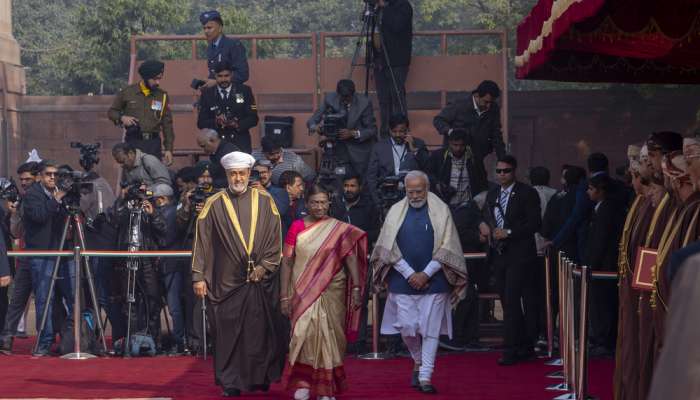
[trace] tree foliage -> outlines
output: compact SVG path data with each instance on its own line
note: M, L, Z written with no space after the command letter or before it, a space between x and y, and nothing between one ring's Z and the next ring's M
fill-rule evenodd
M226 32L234 34L257 33L298 33L328 31L361 31L364 4L362 0L55 0L13 0L14 35L22 47L22 63L27 67L28 91L34 95L70 95L91 93L114 93L127 82L129 64L129 39L131 35L150 34L194 34L202 31L197 17L204 10L217 9L223 14ZM410 0L414 8L414 29L422 30L505 29L508 33L508 53L511 60L515 53L516 27L538 0ZM162 42L139 43L139 58L187 58L191 51L188 43ZM309 44L299 41L259 41L258 57L292 57L310 54ZM509 85L511 90L534 89L575 89L604 87L608 85L589 85L515 80L512 61ZM500 43L492 38L473 39L459 39L450 44L450 49L461 52L501 52ZM421 54L429 54L438 48L435 39L425 38L416 40L415 51ZM353 39L332 41L329 45L335 53L345 55L352 52Z

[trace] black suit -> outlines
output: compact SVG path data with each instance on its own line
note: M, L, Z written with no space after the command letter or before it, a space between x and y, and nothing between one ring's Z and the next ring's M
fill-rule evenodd
M381 34L382 49L375 51L375 67L374 76L380 110L381 121L380 131L382 135L388 135L389 127L389 119L393 113L407 114L406 92L405 87L412 55L413 25L413 10L411 4L406 0L390 0L381 11L380 23L378 29ZM387 68L387 61L391 68Z
M355 94L347 110L347 129L359 132L357 137L350 139L337 141L335 152L335 156L338 166L352 167L355 172L363 176L366 172L373 145L376 140L377 128L371 99L363 95ZM315 130L322 121L324 113L329 112L338 113L346 109L337 93L330 93L325 96L322 106L307 120L307 127L311 130Z
M394 148L392 138L386 138L375 144L372 150L366 177L367 186L372 194L375 204L380 204L377 189L379 183L386 177L396 175L395 170ZM403 146L405 150L399 154L399 158L403 160L400 164L399 171L426 170L429 153L423 140L416 138L414 140L416 150L415 154L408 150L408 145Z
M23 221L25 233L25 249L57 250L60 243L61 238L66 216L65 209L51 196L47 195L44 191L43 186L39 183L34 183L27 191L22 200Z
M512 359L532 352L536 333L536 299L534 295L532 278L534 274L532 269L537 267L537 255L534 234L539 230L541 223L540 201L537 190L523 183L515 182L508 201L503 225L503 229L512 231L507 238L496 242L496 251L493 251L491 260L496 278L496 282L500 295L504 313L504 357ZM494 211L498 208L501 187L489 190L483 210L483 217L493 229L497 226ZM525 306L525 313L521 306L521 300Z
M230 90L227 94L222 94L222 90L217 86L204 89L200 99L200 106L197 125L199 129L215 129L223 140L231 141L243 151L249 153L253 150L249 130L257 125L259 121L255 100L251 88L241 83L232 83ZM216 124L216 119L218 114L229 114L238 120L238 128L224 128Z
M444 186L450 186L452 166L452 156L449 149L444 148L432 151L428 160L427 167L427 172L430 178L431 184L431 190L440 196L445 203L450 204L450 199L445 196L438 190L437 186L438 182ZM488 188L488 183L485 171L473 156L467 160L467 171L469 175L471 194L471 199Z
M605 271L613 271L617 270L618 246L624 223L625 211L620 202L606 199L599 204L594 210L588 233L587 251L584 258L589 266L594 270ZM593 345L602 346L609 350L613 350L616 342L617 312L618 299L616 281L601 281L592 281L591 291L590 340Z
M488 111L479 115L475 109L472 95L459 99L447 105L433 120L433 124L437 131L444 136L444 143L447 143L449 129L461 128L466 130L468 134L468 143L475 158L477 167L482 175L487 176L484 164L484 158L494 151L499 158L506 154L502 132L500 116L500 109L497 103L493 103Z

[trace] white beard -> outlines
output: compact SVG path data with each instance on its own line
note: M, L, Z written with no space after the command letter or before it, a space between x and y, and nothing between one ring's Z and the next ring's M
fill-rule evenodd
M410 201L409 199L409 205L414 208L422 208L427 202L427 198L420 201Z
M238 194L242 194L246 191L248 186L246 184L240 183L242 184L237 184L229 185L229 188L233 193Z

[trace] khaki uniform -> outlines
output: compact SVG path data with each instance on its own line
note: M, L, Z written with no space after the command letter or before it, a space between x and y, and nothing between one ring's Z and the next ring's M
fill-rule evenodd
M163 146L166 151L173 151L174 135L172 114L170 108L170 98L166 91L159 88L151 90L148 96L145 95L140 86L140 82L126 87L117 94L111 107L108 113L108 118L116 124L121 124L120 118L125 115L135 117L140 125L143 139L147 140L158 137L161 131L163 132Z

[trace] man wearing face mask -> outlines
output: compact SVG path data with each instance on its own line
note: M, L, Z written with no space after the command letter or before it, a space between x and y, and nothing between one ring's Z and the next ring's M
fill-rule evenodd
M192 261L192 276L194 293L208 303L207 311L214 338L214 370L217 384L222 387L224 397L240 396L241 391L268 391L270 383L279 379L282 374L287 343L284 332L284 322L279 306L279 280L278 271L281 259L280 217L272 199L267 193L249 187L250 172L255 161L253 157L243 152L233 152L223 157L221 162L227 174L229 185L227 189L210 197L197 219Z
M405 176L406 197L397 203L389 210L370 260L373 267L373 283L377 289L389 288L381 329L382 334L400 334L411 354L414 364L410 384L423 393L437 393L431 381L440 335L452 336L450 303L454 304L465 295L467 272L458 233L448 206L429 190L430 184L428 176L421 171L411 171Z
M389 120L390 137L383 139L374 145L370 159L367 175L367 183L374 202L380 205L379 187L387 176L401 176L401 171L426 170L429 154L424 141L410 135L408 118L402 114L395 114Z
M108 118L125 130L124 140L145 153L150 154L163 161L168 166L172 164L174 139L173 120L170 108L170 99L167 92L160 88L160 83L163 78L164 66L162 62L154 60L147 60L137 69L143 80L125 88L117 94L108 112ZM164 138L161 144L161 130Z
M356 174L348 174L343 179L343 197L331 204L330 215L339 220L355 226L368 233L368 244L371 246L376 240L379 232L380 224L380 216L377 208L368 195L363 190L363 185L362 178Z

